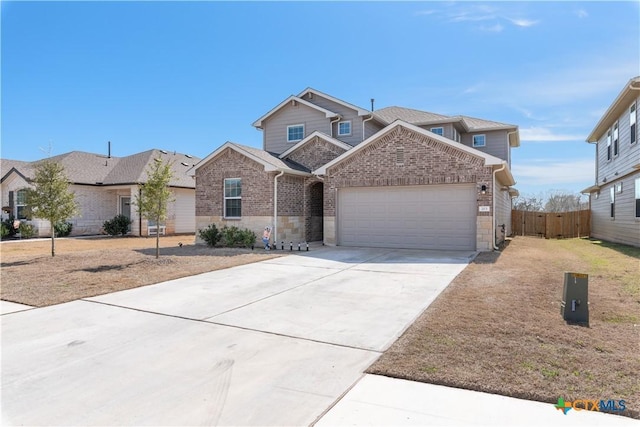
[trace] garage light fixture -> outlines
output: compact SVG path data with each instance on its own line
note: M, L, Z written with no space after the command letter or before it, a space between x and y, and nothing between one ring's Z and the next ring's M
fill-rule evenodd
M480 193L483 195L485 195L487 190L487 186L483 184L481 187L481 189Z

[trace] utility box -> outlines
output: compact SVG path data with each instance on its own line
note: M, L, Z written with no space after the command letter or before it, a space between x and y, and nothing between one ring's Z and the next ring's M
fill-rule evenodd
M588 281L588 275L579 273L565 272L564 277L563 299L561 305L561 314L566 322L589 324Z

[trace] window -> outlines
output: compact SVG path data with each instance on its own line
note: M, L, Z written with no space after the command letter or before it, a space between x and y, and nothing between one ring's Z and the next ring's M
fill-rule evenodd
M430 129L431 132L441 136L443 136L444 132L443 127L435 127Z
M636 218L640 218L640 178L636 178L635 181L635 216Z
M27 208L26 206L27 190L18 190L16 196L16 219L22 220L27 219Z
M610 190L610 216L612 219L615 218L615 191L614 187L611 187Z
M630 118L629 116L630 124L630 143L633 144L635 143L637 139L636 128L637 114L636 109L636 103L635 103L631 105L630 112Z
M304 137L304 125L300 124L301 125L296 125L288 126L287 129L287 141L290 142L294 142L302 140Z
M607 133L607 137L606 141L607 145L607 160L611 160L611 129L609 129Z
M622 182L620 182L615 185L615 189L616 193L622 193L622 184L623 186Z
M224 218L241 218L241 179L239 178L224 179Z
M618 123L617 122L614 124L613 131L613 152L614 156L617 156L619 152L619 145L618 141L619 141Z
M485 135L474 135L473 138L473 147L482 147L486 146L486 140Z
M340 136L344 136L351 135L351 121L344 121L338 123L338 135Z

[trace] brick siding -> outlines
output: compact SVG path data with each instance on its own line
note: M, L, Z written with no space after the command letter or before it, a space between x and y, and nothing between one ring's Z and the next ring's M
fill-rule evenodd
M292 160L312 170L314 170L328 163L346 151L332 143L317 136L303 146L291 153L287 158Z

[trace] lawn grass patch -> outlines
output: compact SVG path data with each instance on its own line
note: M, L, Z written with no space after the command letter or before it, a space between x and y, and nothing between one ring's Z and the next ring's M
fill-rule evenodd
M640 249L585 239L548 240L531 237L516 237L501 253L481 254L441 294L412 326L368 369L370 373L451 386L552 403L561 397L568 401L583 399L625 400L628 406L623 415L640 418L640 398L640 294L635 290L640 278ZM590 322L588 327L565 323L560 313L564 272L585 273L589 275Z

